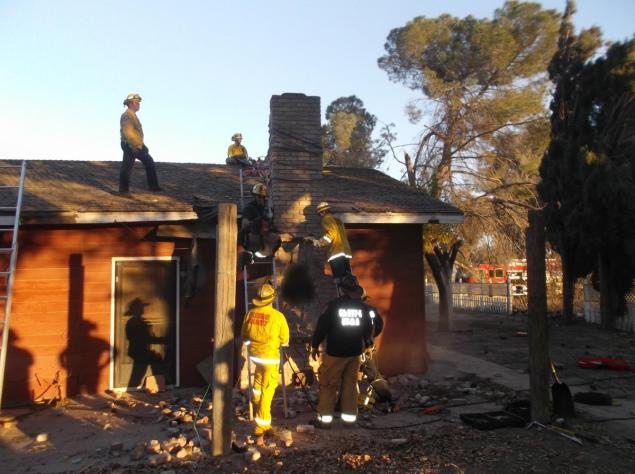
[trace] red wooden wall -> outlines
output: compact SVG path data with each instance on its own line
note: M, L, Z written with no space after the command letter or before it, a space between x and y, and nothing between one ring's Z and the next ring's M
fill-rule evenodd
M427 353L426 348L422 229L420 225L380 225L363 228L349 228L347 233L353 252L352 269L369 296L368 303L377 307L385 322L384 330L377 342L379 366L383 375L392 375L402 373L421 373L427 371Z
M56 378L60 383L61 395L103 392L109 384L112 257L151 257L184 256L188 243L160 242L144 239L153 230L153 226L116 225L112 226L35 229L24 228L20 232L20 248L13 296L10 342L7 363L4 399L7 403L25 401L38 397ZM211 273L214 269L212 240L201 244L201 251L209 273L205 288L201 290L188 302L181 299L180 312L181 350L181 385L190 385L203 383L194 366L211 353L212 347L214 286ZM43 397L48 398L53 395L54 386Z

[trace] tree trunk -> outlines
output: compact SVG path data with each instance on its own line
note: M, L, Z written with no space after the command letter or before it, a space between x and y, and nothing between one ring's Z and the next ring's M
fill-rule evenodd
M600 292L600 305L601 327L605 329L615 329L616 321L619 311L619 296L610 283L610 262L606 251L602 250L599 256L598 268L599 272Z
M444 251L436 244L432 252L425 252L425 258L429 265L432 272L439 291L439 314L438 331L449 331L453 317L453 299L452 270L459 249L462 243L460 239L452 244L450 251Z
M406 169L408 178L408 182L411 187L417 189L416 180L416 173L414 164L410 155L406 152L404 152Z
M573 308L574 290L576 278L573 276L573 272L571 268L572 264L569 262L562 256L563 280L563 294L562 298L563 314L565 324L570 324L574 321Z

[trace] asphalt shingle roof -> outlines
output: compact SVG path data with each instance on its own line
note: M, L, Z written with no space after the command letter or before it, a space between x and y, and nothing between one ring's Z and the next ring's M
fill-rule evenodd
M24 215L34 215L67 212L179 212L192 211L193 196L198 196L215 202L232 202L239 204L240 199L239 176L238 168L225 165L157 162L157 170L162 193L148 192L143 166L137 162L132 174L131 187L132 197L126 198L117 194L120 162L48 160L28 160L23 211ZM457 208L433 199L424 193L413 189L377 170L350 168L329 167L324 170L324 179L320 181L322 189L336 211L378 213L388 212L409 213L444 213L456 215L462 213ZM16 174L0 168L0 185L14 184ZM0 205L7 205L12 200L4 189L0 194ZM0 165L19 164L17 160L0 160Z

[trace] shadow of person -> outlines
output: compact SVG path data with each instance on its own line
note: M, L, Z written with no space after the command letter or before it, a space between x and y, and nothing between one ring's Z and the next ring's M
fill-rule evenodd
M14 330L9 329L7 361L6 366L3 402L3 407L25 405L33 401L34 394L31 387L31 377L30 368L34 360L32 353L25 349L16 346L16 342L20 340Z
M59 356L61 366L66 370L68 379L74 381L67 389L67 396L72 396L78 393L88 394L97 392L101 372L109 366L110 360L110 346L108 342L91 334L97 327L95 323L85 320L81 320L71 336L74 340L69 342L66 349Z
M139 298L134 298L130 302L124 316L132 316L126 324L125 331L128 342L128 355L133 361L133 365L128 385L128 387L140 387L147 372L149 366L153 375L163 374L163 360L162 356L150 348L150 344L166 344L166 338L154 336L149 324L143 317L144 309L150 303L145 303Z

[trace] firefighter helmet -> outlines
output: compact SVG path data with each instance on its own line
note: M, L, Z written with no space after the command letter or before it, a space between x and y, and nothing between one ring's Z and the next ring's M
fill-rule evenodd
M259 289L256 297L252 299L252 303L256 306L264 306L270 304L276 296L276 289L269 283L264 283Z
M324 202L320 202L317 206L317 212L320 213L330 210L330 207L328 203L329 202Z
M236 139L242 140L242 134L238 132L234 134L233 134L231 138L232 141L238 140Z
M126 99L124 99L123 104L123 105L127 106L130 102L136 101L140 102L142 100L141 96L137 93L131 93L127 95Z
M254 196L259 196L266 197L267 195L268 190L265 184L261 183L258 183L253 186L252 191L251 191Z

